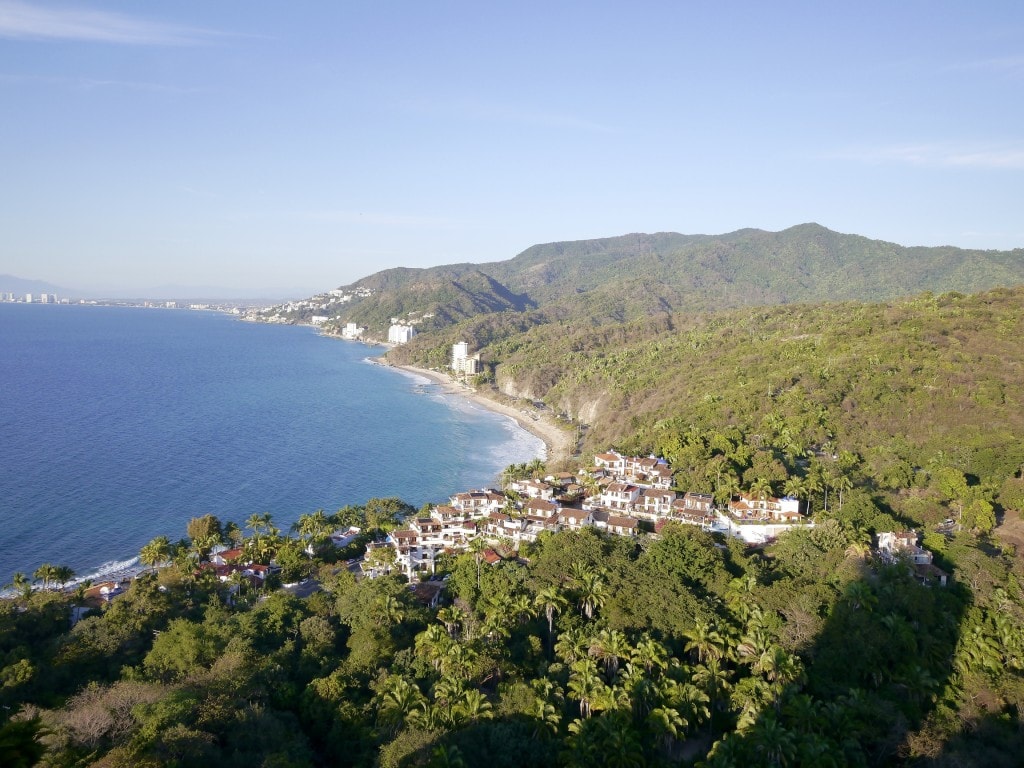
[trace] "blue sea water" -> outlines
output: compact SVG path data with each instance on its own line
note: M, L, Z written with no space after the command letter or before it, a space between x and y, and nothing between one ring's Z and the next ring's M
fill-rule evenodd
M80 577L101 575L131 566L141 546L159 534L182 538L189 518L209 513L242 524L253 513L269 512L283 531L303 513L336 509L377 496L399 496L415 506L445 499L454 492L491 485L503 467L542 455L544 444L509 420L441 390L438 384L369 362L384 349L322 337L310 328L246 323L219 313L177 310L55 305L0 304L0 585L8 583L15 570L30 573L43 562L72 567Z

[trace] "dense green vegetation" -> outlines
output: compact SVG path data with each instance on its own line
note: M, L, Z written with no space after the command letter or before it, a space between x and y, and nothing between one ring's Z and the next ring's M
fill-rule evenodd
M1020 491L1013 479L1024 466L1024 379L1020 374L1024 361L1024 289L1000 289L977 295L925 295L888 304L798 305L720 314L704 318L675 317L580 330L540 327L487 348L490 355L502 362L495 367L498 384L591 423L587 448L596 449L616 444L631 452L652 451L672 461L682 488L712 492L730 480L751 481L743 475L761 462L755 473L769 479L778 493L790 475L807 476L807 453L845 455L853 482L922 523L933 521L921 500L923 490L934 490L938 503L957 501L957 509L980 494L990 503L1007 493L1016 507ZM959 472L967 488L949 487L948 473Z
M920 585L904 565L871 561L855 528L821 515L818 528L791 533L767 550L746 550L733 541L722 544L691 526L668 526L657 541L607 537L593 531L547 535L514 558L487 567L473 551L443 561L449 603L429 610L395 577L356 581L342 565L313 559L325 590L302 601L283 592L236 592L179 559L135 581L128 593L68 629L67 598L47 591L0 604L1 701L9 718L0 728L0 753L6 765L78 766L565 765L1015 765L1021 744L1018 708L1024 701L1024 598L1011 559L964 531L948 541L947 555L962 581L947 589ZM369 524L365 510L349 507L340 514ZM273 535L254 523L253 537ZM310 516L305 541L318 527Z

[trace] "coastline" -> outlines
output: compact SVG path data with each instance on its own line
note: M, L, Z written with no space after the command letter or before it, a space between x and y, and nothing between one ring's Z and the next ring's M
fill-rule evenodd
M575 448L573 436L549 414L534 408L502 402L483 394L469 386L461 384L446 374L431 370L409 365L395 365L383 358L377 358L374 362L384 366L393 368L423 377L441 386L444 393L463 397L490 411L513 419L521 428L542 440L546 449L545 463L553 467L566 462L571 458Z

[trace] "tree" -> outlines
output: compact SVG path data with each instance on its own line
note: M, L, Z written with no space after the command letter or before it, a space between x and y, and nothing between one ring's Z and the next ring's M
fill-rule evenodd
M11 587L18 592L22 599L26 599L31 595L32 587L32 581L23 573L19 571L13 574L12 578Z
M625 636L617 630L602 629L590 644L589 654L599 661L604 663L606 675L613 681L618 670L620 659L628 659L632 650Z
M683 633L688 641L685 647L685 651L695 653L698 662L703 663L709 660L721 660L726 654L726 642L713 623L707 621L702 618L698 618L693 627Z
M547 620L548 626L549 652L553 649L554 638L553 625L554 614L559 613L567 607L568 602L561 593L557 586L551 585L541 589L534 598L534 605L543 612Z
M60 585L62 590L66 584L74 579L75 573L69 566L63 565L61 566L57 566L54 570L53 577L54 581Z
M579 701L580 717L589 718L594 710L604 709L609 695L608 689L602 680L593 660L585 657L572 664L568 687L570 697Z
M272 515L268 512L262 514L254 513L247 519L246 525L255 535L271 527Z
M853 489L853 481L845 474L841 474L835 479L833 487L839 493L839 510L841 511L843 507L844 494Z
M772 491L770 482L765 477L758 477L750 484L750 494L755 497L763 501L771 495Z
M42 582L42 587L44 590L48 589L50 582L56 578L56 567L49 563L42 563L33 573L34 579Z
M307 543L307 552L312 559L314 547L328 538L332 529L332 523L322 508L313 513L301 515L292 527Z
M426 701L418 687L401 676L392 675L385 682L382 693L378 701L378 710L382 719L389 723L400 723Z
M587 569L583 569L575 577L581 610L588 620L592 620L595 612L605 603L608 595L603 577L599 572Z
M167 562L170 558L171 546L167 536L162 535L153 539L140 550L139 558L141 563L155 569L161 564Z
M10 720L0 728L0 760L6 768L32 768L43 758L47 750L41 739L51 732L43 726L40 716L37 715L31 718Z
M482 693L474 688L463 690L454 703L453 710L457 717L463 721L472 721L482 719L489 719L492 715L492 705Z

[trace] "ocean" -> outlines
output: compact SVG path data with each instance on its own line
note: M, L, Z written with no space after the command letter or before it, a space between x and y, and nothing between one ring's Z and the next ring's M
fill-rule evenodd
M42 563L71 566L79 578L97 578L133 569L140 548L158 534L180 539L190 518L210 513L242 524L251 514L271 512L275 525L285 531L301 514L362 503L371 497L397 496L416 506L445 500L454 492L494 485L503 467L543 455L543 443L506 417L488 411L426 379L371 363L384 349L325 337L310 328L247 323L225 314L201 311L62 305L0 304L0 587L18 570L30 575Z

